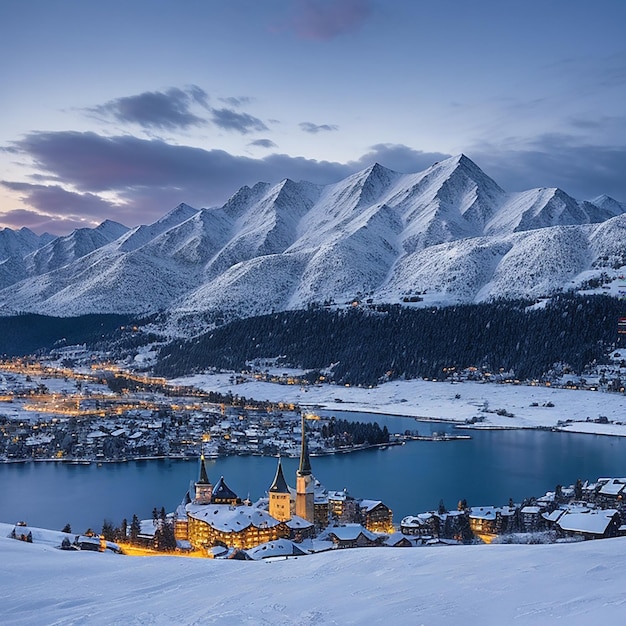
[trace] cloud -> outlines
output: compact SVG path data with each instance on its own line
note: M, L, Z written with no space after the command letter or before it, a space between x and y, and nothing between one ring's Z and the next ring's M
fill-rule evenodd
M399 171L419 171L443 157L439 154L417 151L401 145L379 144L359 159L346 163L331 162L279 154L271 154L263 158L236 156L221 150L211 150L170 144L160 139L141 139L130 136L107 137L91 132L64 131L60 132L33 132L9 146L7 151L15 155L32 159L37 169L30 178L38 184L5 182L6 188L23 193L23 201L41 213L84 218L113 219L131 226L156 220L169 208L183 201L197 207L221 205L243 185L251 186L260 181L275 182L285 178L323 184L335 182L377 161ZM113 194L120 202L115 205L99 196L104 193ZM63 187L71 187L74 191L68 191Z
M239 107L252 102L253 98L245 96L239 97L231 97L219 98L219 100L227 104L232 107Z
M276 145L272 140L268 139L258 139L253 141L248 144L249 146L253 146L267 148L272 148L277 147L277 143Z
M135 123L145 128L175 130L173 129L185 129L191 126L200 126L206 124L206 120L191 112L191 105L195 103L206 108L208 104L208 95L199 87L192 85L184 90L177 88L171 88L164 92L145 92L137 95L118 98L88 110L101 115L109 116L125 123Z
M311 159L273 153L261 158L233 155L222 150L211 150L171 144L159 139L141 139L130 136L107 137L89 132L64 131L60 132L33 132L10 145L8 151L19 158L29 157L35 164L36 170L29 183L3 182L7 188L22 194L24 203L37 212L68 219L101 221L110 218L130 226L155 220L182 201L197 207L220 206L243 185L251 186L260 181L274 183L286 178L322 184L333 183L376 162L399 172L418 172L449 156L444 153L420 151L404 145L383 143L374 145L360 158L344 163ZM467 151L468 156L503 188L512 191L541 186L558 186L577 198L587 198L606 193L622 201L626 200L626 147L578 145L573 137L547 135L531 143L513 139L501 146L482 144ZM101 194L118 199L117 205L107 201ZM266 140L260 139L256 145L267 148Z
M467 154L505 190L518 191L538 187L559 187L577 199L589 199L605 193L620 201L626 201L626 180L623 174L626 169L626 146L606 146L581 143L579 138L562 134L546 134L529 141L524 141L511 137L504 146L487 144L478 145Z
M79 228L90 227L94 227L98 225L99 221L89 221L73 217L43 214L37 211L26 209L15 209L7 211L0 212L0 223L4 227L12 228L14 230L26 227L40 234L47 232L53 234L66 233Z
M315 134L320 132L324 132L337 131L339 127L335 125L331 125L325 124L319 125L309 122L302 122L298 125L303 131L308 133Z
M279 26L277 30L287 30L292 32L299 38L310 40L327 41L348 33L358 30L364 23L371 13L369 0L299 0L295 5L294 11L286 23Z
M446 153L434 152L426 152L414 149L402 144L379 143L371 147L369 152L362 156L356 163L364 167L376 162L390 169L403 173L409 173L418 172L428 168L434 163L448 158L452 155Z
M225 130L236 131L245 134L255 131L261 131L268 130L267 126L259 119L246 113L239 113L231 109L223 108L221 109L212 109L212 120L214 124Z
M1 181L2 186L13 191L20 192L22 200L30 206L42 212L59 216L78 216L90 218L100 216L115 209L115 205L92 193L78 193L69 191L58 185L48 185Z

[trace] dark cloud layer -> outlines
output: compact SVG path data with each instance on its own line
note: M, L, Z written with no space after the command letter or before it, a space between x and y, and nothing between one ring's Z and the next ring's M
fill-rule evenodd
M300 0L294 4L293 12L289 20L280 29L292 31L298 38L313 40L330 40L347 33L353 32L359 29L371 14L370 3L366 0Z
M264 123L259 119L251 115L234 111L231 109L223 108L221 109L212 109L212 120L215 125L225 130L238 132L244 134L255 131L264 131L268 129Z
M328 184L339 180L376 162L398 172L418 172L451 155L418 151L401 144L376 144L359 159L344 163L273 154L260 158L233 155L221 150L207 150L186 146L173 145L158 139L147 140L129 136L106 137L93 133L67 132L33 132L8 147L14 155L32 159L37 169L32 184L4 182L5 186L22 194L24 200L34 211L71 220L85 219L100 221L109 218L131 226L156 220L171 207L183 201L197 207L222 205L241 186L263 181L273 183L285 178ZM542 186L558 186L577 198L588 198L605 192L621 201L626 200L626 182L623 177L626 166L626 149L576 145L570 137L547 136L516 150L483 145L468 151L468 156L503 188L512 191ZM121 202L114 205L99 197L102 192L113 192ZM257 145L270 148L262 138Z
M145 92L137 95L118 98L89 110L100 115L110 116L124 123L135 123L145 128L174 130L207 124L206 120L192 113L190 108L194 103L206 108L209 96L200 87L192 86L184 90L177 88L171 88L164 92Z
M324 184L336 181L377 161L400 171L418 171L446 156L436 153L425 153L402 146L383 144L375 146L361 159L347 163L325 161L275 154L259 159L233 155L221 150L205 150L193 147L173 145L157 139L147 140L130 136L106 137L90 132L33 132L10 146L11 152L32 158L38 170L36 177L38 184L4 182L7 187L21 192L29 205L42 212L91 216L101 211L101 219L110 218L131 226L157 219L170 207L182 201L198 207L220 205L243 184L252 185L259 181L276 182L284 178ZM121 204L111 205L96 195L103 192L114 192L121 200ZM60 181L76 189L78 193L66 191L60 186ZM39 183L45 178L56 183L48 186ZM83 198L85 202L84 211L79 211Z
M61 216L69 216L98 217L106 214L115 208L113 204L92 193L77 193L69 191L58 185L49 185L22 183L4 181L0 182L4 187L22 194L22 199L29 205L43 212Z
M271 140L269 139L258 139L249 143L248 145L253 146L267 148L273 148L278 146Z
M620 201L626 201L626 179L623 174L626 169L626 146L601 146L580 144L577 139L564 135L544 135L516 149L489 145L479 145L467 154L476 161L480 167L500 184L505 190L518 191L538 187L559 187L577 199L591 199L604 193ZM510 145L519 145L519 140L512 139Z
M326 124L318 125L311 122L302 122L298 125L303 131L308 133L315 134L322 132L327 132L334 131L338 130L338 126L334 125L330 125Z

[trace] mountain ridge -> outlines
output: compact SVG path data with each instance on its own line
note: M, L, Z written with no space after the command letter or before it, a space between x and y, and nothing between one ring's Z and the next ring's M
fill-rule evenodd
M544 297L561 290L582 289L599 276L607 292L618 296L618 280L626 261L626 205L604 195L590 201L578 201L559 188L542 188L509 194L463 153L416 173L401 174L376 163L333 184L323 185L285 179L274 185L262 182L238 190L223 206L198 209L182 203L154 223L130 228L108 220L94 229L80 229L62 238L38 237L26 229L0 233L0 311L4 314L22 311L55 315L73 315L97 312L134 313L169 312L173 317L222 311L231 316L247 316L329 302L341 303L366 298L394 303L411 297L432 304L476 302L497 298Z

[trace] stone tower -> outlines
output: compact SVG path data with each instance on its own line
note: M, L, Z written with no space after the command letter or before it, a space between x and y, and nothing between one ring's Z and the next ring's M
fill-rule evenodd
M306 439L305 422L304 415L302 415L302 434L300 463L299 468L296 473L296 515L314 524L314 484Z
M279 456L276 474L273 482L268 492L269 496L269 514L276 519L280 521L288 521L291 517L290 502L291 498L288 486L284 477L281 460Z
M194 504L210 504L212 495L213 487L209 480L204 457L202 453L200 461L200 472L199 479L195 484L195 493Z

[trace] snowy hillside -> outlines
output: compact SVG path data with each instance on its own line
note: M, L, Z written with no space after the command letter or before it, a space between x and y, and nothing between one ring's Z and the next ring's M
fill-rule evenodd
M623 621L623 590L626 583L626 538L553 545L505 545L335 550L311 556L262 562L224 561L176 557L134 557L88 552L64 552L47 545L30 544L0 537L0 572L3 588L0 621L5 624L199 624L218 623L241 624L427 624L431 626L465 623L487 626L506 624L535 625L562 623L572 626L609 623L618 624Z
M420 173L400 174L377 164L328 186L285 180L275 185L264 183L242 188L222 207L198 209L182 204L155 223L130 229L108 221L94 230L82 229L51 242L26 231L0 231L0 304L2 313L25 311L61 315L100 312L144 313L167 309L176 317L221 310L234 315L252 315L331 301L339 304L362 298L394 303L419 294L428 303L474 302L499 297L540 297L565 289L584 289L598 281L615 296L620 278L626 270L625 205L605 195L590 201L577 201L562 190L549 188L507 193L466 156L460 155L437 163Z

